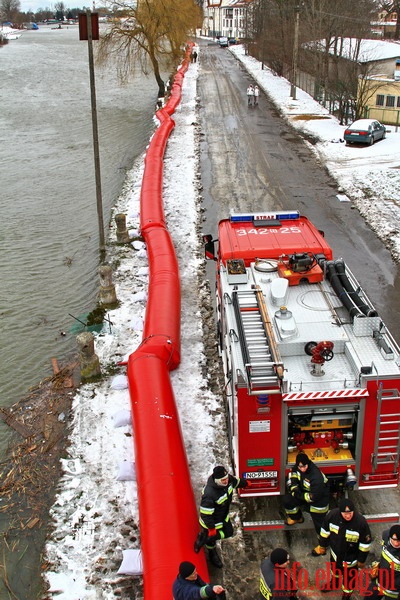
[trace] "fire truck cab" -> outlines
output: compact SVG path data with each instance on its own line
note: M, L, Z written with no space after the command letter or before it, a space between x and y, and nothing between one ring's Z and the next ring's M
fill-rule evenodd
M216 261L216 296L219 345L225 376L231 457L236 474L253 482L252 487L239 490L242 497L285 494L287 477L299 451L305 451L336 486L357 490L396 487L399 481L400 421L400 349L353 275L340 258L335 260L322 232L296 210L277 213L255 214L234 214L219 223L218 250L215 254L215 242L210 235L204 236L206 257Z

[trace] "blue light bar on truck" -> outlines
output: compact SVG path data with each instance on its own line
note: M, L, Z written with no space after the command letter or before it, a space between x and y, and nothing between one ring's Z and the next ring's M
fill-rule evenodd
M281 212L272 212L252 214L233 214L229 217L231 222L251 222L256 221L279 220L295 220L300 218L300 213L297 211L283 211Z

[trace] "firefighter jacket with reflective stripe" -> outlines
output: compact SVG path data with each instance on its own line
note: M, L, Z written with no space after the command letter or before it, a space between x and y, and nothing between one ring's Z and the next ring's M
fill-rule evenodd
M310 505L310 512L327 512L329 505L329 494L328 481L326 477L314 463L310 461L307 469L304 473L298 470L296 466L292 468L290 479L290 492L298 499Z
M276 598L280 600L295 600L297 597L297 589L290 575L288 568L275 567L269 558L266 558L261 564L260 589L259 600L270 600Z
M187 580L178 575L177 579L174 581L172 591L174 600L199 600L205 598L217 598L217 595L214 593L212 584L207 584L198 576L196 580Z
M232 499L233 493L236 488L242 488L248 485L246 480L229 475L227 486L221 486L216 484L212 475L208 479L207 483L204 488L200 504L200 523L202 527L209 529L222 529L224 522L229 521L229 510Z
M350 567L356 566L357 562L365 563L370 549L372 537L369 526L364 516L355 511L353 517L350 521L346 521L342 516L339 508L335 508L328 513L324 519L320 532L320 545L326 549L330 545L332 559L340 566L346 564Z
M388 598L396 599L400 598L400 548L394 548L390 542L389 534L389 530L385 530L382 535L382 547L381 556L379 564L379 570L377 582L379 593Z

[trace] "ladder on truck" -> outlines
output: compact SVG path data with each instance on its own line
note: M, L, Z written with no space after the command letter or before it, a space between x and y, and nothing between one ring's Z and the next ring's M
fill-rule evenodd
M250 290L234 291L232 295L232 302L238 328L238 336L242 352L247 378L248 387L250 391L256 388L258 394L263 387L269 392L274 388L280 388L280 381L283 377L283 366L265 301L261 289L256 286Z
M378 465L383 463L393 465L393 473L397 472L399 466L400 448L400 416L397 407L394 411L392 403L389 410L386 408L389 400L399 402L400 398L398 389L384 389L380 388L377 393L378 405L378 418L374 448L373 461L373 471L376 471Z

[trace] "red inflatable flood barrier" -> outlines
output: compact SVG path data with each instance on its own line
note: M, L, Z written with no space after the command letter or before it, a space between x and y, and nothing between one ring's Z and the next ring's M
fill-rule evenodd
M164 361L154 355L146 354L139 356L135 353L130 357L128 370L134 427L140 524L141 544L143 562L144 598L148 600L172 599L172 584L177 574L179 563L184 560L193 561L206 579L207 569L204 554L194 555L193 545L198 529L197 514L180 426L168 370Z
M150 276L150 281L143 334L143 344L149 353L150 349L158 356L164 358L168 370L174 370L180 363L180 286L178 264L170 235L167 230L159 227L148 227L143 234L146 242L149 262Z
M170 235L166 228L162 199L162 177L163 157L167 140L175 124L170 117L180 101L183 77L188 67L188 54L174 81L170 99L164 108L156 113L162 123L152 138L146 157L141 192L141 232L147 246L149 262L149 289L142 343L129 357L127 370L133 420L138 497L145 600L172 599L172 584L177 574L179 563L188 560L194 562L202 577L208 581L208 571L204 553L195 554L193 546L198 530L198 518L176 404L169 373L180 364L180 289L178 264Z

